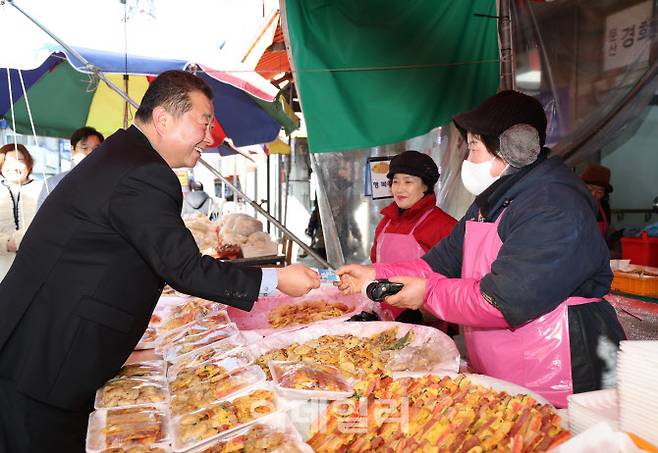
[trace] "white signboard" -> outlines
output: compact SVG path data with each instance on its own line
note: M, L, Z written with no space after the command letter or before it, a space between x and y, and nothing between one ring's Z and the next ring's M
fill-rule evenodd
M610 15L606 19L604 50L604 70L609 70L648 61L649 57L652 32L652 24L653 2L649 0Z
M368 165L370 180L370 190L373 199L391 198L392 196L390 182L387 176L389 169L391 158L372 158L368 160Z

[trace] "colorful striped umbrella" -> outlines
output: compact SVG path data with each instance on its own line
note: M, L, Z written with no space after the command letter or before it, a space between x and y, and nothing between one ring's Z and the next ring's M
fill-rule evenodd
M21 71L37 135L67 137L76 129L85 125L93 126L106 136L124 126L125 117L130 123L136 109L126 105L125 101L102 82L98 80L74 58L63 52L55 52L36 69ZM214 93L214 103L217 122L215 130L216 145L220 145L225 137L229 137L236 146L243 146L271 142L277 137L282 125L288 129L294 121L287 114L275 87L253 73L244 78L196 64L197 72L211 87ZM148 77L169 69L186 69L191 64L181 60L165 60L84 49L76 49L83 57L103 71L118 87L125 89L126 80L129 97L139 102L148 86ZM32 133L18 70L9 70L14 106L16 131L25 134ZM6 117L9 127L13 126L6 68L0 71L0 116Z

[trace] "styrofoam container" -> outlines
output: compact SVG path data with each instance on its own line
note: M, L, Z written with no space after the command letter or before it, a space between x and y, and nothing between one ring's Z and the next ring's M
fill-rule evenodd
M281 382L284 375L293 370L285 369L297 365L311 369L318 366L314 364L299 362L275 361L270 361L268 364L273 380L278 392L285 398L294 399L338 400L348 398L352 396L354 392L353 387L342 375L340 371L334 368L335 374L331 376L347 389L343 391L300 389L286 386Z
M263 417L267 415L279 412L281 409L281 403L274 388L266 383L262 383L246 388L242 391L226 399L217 402L207 407L191 413L171 418L172 447L175 452L182 452L206 443L216 439L223 439L239 431L243 428L251 425L255 423ZM262 407L268 407L269 412L251 420L222 430L221 427L213 427L214 433L210 433L204 430L199 429L200 434L190 439L185 440L181 439L181 427L188 420L203 416L218 410L227 403L232 403L237 399L251 394L257 391L267 391L271 393L272 397L272 402L263 402Z
M132 378L121 378L108 381L104 386L97 390L95 397L94 406L95 409L124 408L147 405L160 404L168 404L170 399L167 386L164 380L160 381L146 379ZM109 386L119 386L124 387L125 391L132 392L136 391L140 393L149 389L156 395L156 401L146 399L146 395L140 396L138 394L133 403L121 402L114 404L104 401L104 393L110 391L105 389Z
M93 452L99 452L111 448L123 447L148 446L141 442L108 442L106 436L107 417L109 411L121 410L113 408L96 410L89 415L86 440L86 451L90 453ZM155 441L148 445L159 446L163 446L169 444L170 440L169 429L169 420L164 407L156 405L147 405L141 406L144 410L139 412L153 417L152 423L160 426L160 434ZM140 426L144 427L144 424L136 424L134 429L139 430ZM159 422L154 419L159 416Z
M134 378L160 381L164 381L166 374L166 362L163 360L150 360L146 361L133 362L124 365L113 379L127 379ZM131 374L125 375L121 374L127 372ZM129 368L132 371L128 371Z
M167 380L169 384L175 381L178 376L182 371L194 369L211 364L219 366L225 369L227 374L228 374L237 369L246 367L252 364L255 360L252 354L247 350L243 348L228 352L226 355L201 362L197 365L187 367L171 366L167 371Z
M187 354L174 358L169 361L171 364L169 369L174 368L195 367L208 361L221 358L239 349L244 348L246 344L245 339L242 333L238 332L237 334L219 342L212 343Z
M166 360L170 361L184 355L192 353L201 348L210 344L225 340L239 333L234 323L223 327L208 330L198 335L190 336L191 338L183 336L173 342L165 349L163 354Z
M595 425L601 421L605 421L613 428L618 429L619 407L616 389L604 389L600 390L569 395L567 398L568 402L568 408L569 424L572 432L579 433Z
M172 453L171 445L165 444L158 445L152 445L143 449L139 450L140 453ZM102 450L99 453L135 453L134 447L114 447L114 448ZM87 452L89 453L98 453L94 452Z
M264 383L266 379L265 374L258 365L253 365L248 367L236 370L222 379L221 382L210 382L193 387L177 392L171 396L170 407L170 411L172 415L178 416L186 413L193 412L206 406L222 400L242 391L246 388L259 383ZM206 399L205 401L198 401L197 398L201 392Z
M293 448L293 451L299 451L303 453L312 453L313 449L308 444L304 443L301 436L294 426L287 414L283 412L279 412L261 418L255 423L239 430L228 436L223 436L220 438L203 444L186 452L189 453L213 453L217 451L223 451L231 441L235 441L239 437L244 436L252 429L259 426L264 426L285 434L289 439L287 444L274 451L288 451L287 448Z
M208 316L219 313L226 310L226 305L197 298L192 299L184 298L172 298L167 302L163 303L161 311L158 313L162 320L158 326L160 333L168 333L174 330L180 329ZM206 305L206 310L197 312L194 317L188 320L182 319L180 314L175 313L182 306L191 303L195 301L199 301ZM173 320L180 318L181 324L175 325L169 325ZM160 307L160 301L159 303L157 307Z
M179 327L165 332L160 329L159 334L159 343L156 348L159 350L164 350L172 343L184 336L189 335L189 332L194 331L198 334L213 329L221 328L232 323L225 309L219 311L213 312L202 318Z

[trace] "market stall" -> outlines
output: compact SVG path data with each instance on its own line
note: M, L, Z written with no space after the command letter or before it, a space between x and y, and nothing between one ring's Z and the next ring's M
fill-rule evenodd
M285 447L284 451L375 451L387 443L403 451L435 451L440 444L452 451L466 451L480 444L488 451L544 451L570 437L554 408L542 397L510 383L479 375L459 374L460 360L456 345L447 335L430 327L390 322L344 322L356 312L377 310L376 304L360 295L344 299L332 285L326 285L298 300L278 295L259 298L253 318L223 305L181 295L163 295L139 348L154 348L136 352L123 369L97 392L95 413L91 413L86 451L125 451L136 446L151 452L187 451L202 452L244 451L271 451Z

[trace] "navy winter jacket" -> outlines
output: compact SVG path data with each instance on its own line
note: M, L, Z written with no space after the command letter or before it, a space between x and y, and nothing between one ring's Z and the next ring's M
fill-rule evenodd
M461 278L462 254L466 220L478 220L486 201L485 221L494 223L505 208L505 214L497 227L502 246L489 274L485 275L480 282L480 289L502 313L513 329L555 309L560 303L569 297L601 298L609 291L612 275L609 264L609 254L606 244L596 226L596 206L585 185L558 157L541 160L530 168L500 180L485 193L487 200L477 199L449 235L422 257L434 271L451 278ZM607 366L597 352L603 336L609 340L608 344L616 345L625 337L614 310L605 300L601 302L569 307L569 323L571 344L574 391L584 391L600 388L602 374Z

